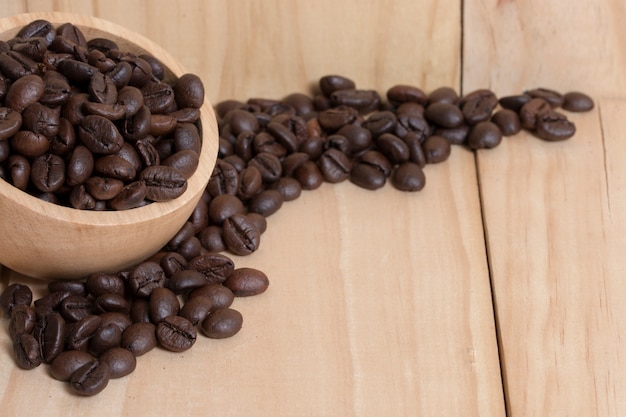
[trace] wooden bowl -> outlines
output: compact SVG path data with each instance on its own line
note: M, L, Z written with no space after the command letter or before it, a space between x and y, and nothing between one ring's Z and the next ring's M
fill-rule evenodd
M177 199L165 202L157 202L138 208L122 211L85 211L45 202L18 189L0 179L0 263L24 275L44 279L77 279L95 272L113 272L123 270L151 256L166 244L187 220L201 196L209 179L216 160L218 149L217 125L212 107L206 99L201 111L201 131L203 142L199 165L195 173L188 181L188 187L185 193ZM0 39L6 40L14 36L26 24L37 19L45 19L56 25L69 22L79 27L88 39L96 37L106 37L117 42L121 50L138 53L148 53L158 58L169 70L169 76L179 76L188 72L163 49L148 39L123 27L98 18L64 13L28 13L0 20Z

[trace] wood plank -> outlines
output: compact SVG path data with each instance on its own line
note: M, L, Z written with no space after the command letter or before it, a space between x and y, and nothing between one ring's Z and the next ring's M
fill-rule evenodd
M159 349L139 358L138 368L130 377L115 381L99 396L79 401L47 376L43 367L27 373L13 367L7 335L1 334L0 366L8 376L0 386L0 394L9 414L18 412L39 415L144 415L153 413L198 415L212 410L226 416L255 415L449 416L454 415L504 417L504 406L473 153L457 148L448 162L427 167L427 188L419 194L404 194L389 187L370 193L347 183L308 192L268 219L270 225L257 254L237 260L237 266L252 266L267 272L272 282L266 295L236 301L235 307L244 314L244 329L232 339L217 341L201 338L192 350L177 355ZM109 1L105 3L76 1L30 1L23 10L55 10L93 14L137 30L179 57L187 68L203 77L210 100L259 96L277 98L294 91L306 92L320 76L334 72L352 77L359 87L376 89L381 93L396 83L415 84L428 90L445 84L460 88L460 2L452 0L417 3L411 1L341 2L220 1L154 2ZM0 17L16 11L0 5ZM39 387L35 396L27 390L35 384ZM26 279L11 274L10 280Z

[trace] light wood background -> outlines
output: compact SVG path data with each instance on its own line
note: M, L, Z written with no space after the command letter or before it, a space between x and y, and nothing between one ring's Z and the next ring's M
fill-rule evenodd
M50 1L0 2L0 18L28 11L64 11L97 16L131 28L159 43L204 80L210 101L256 97L279 98L293 91L307 92L320 76L335 72L353 78L360 87L383 91L395 84L410 83L429 91L445 84L466 92L486 86L502 96L541 86L565 91L582 90L592 94L598 104L593 112L571 116L578 126L577 136L565 143L546 143L525 134L506 139L500 147L475 154L457 147L447 162L426 167L427 187L418 194L401 193L389 187L370 193L347 183L308 192L271 217L259 252L235 262L265 270L272 282L267 294L235 302L244 317L244 328L235 338L219 341L201 339L190 351L179 354L156 350L139 359L137 372L114 382L95 398L79 399L46 375L46 367L27 372L14 367L6 331L0 331L1 415L85 416L90 415L358 416L609 417L626 415L625 283L626 267L621 263L626 247L626 146L623 139L626 90L625 5L622 0L599 0L592 3L550 0L336 1L165 1ZM0 289L14 281L43 285L4 269Z

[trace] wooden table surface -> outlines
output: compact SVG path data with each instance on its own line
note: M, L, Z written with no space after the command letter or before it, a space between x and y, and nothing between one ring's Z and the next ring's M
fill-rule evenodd
M626 265L621 262L626 250L626 118L626 28L626 4L621 0L598 0L592 3L549 0L437 0L356 1L155 0L59 1L0 2L0 17L35 11L63 11L97 16L131 28L160 44L204 80L210 101L256 97L278 98L295 91L306 92L324 74L348 75L362 88L373 88L383 93L394 84L413 84L429 91L444 84L466 92L486 86L501 96L536 87L586 91L597 103L593 112L569 115L579 129L573 140L551 144L525 134L505 139L497 149L474 153L456 146L449 161L426 167L427 187L420 193L402 193L389 186L376 192L364 191L349 183L325 185L286 205L271 218L259 252L235 262L265 271L272 281L269 291L258 297L236 300L235 305L244 315L244 329L233 338L219 341L201 338L191 350L178 355L158 349L139 358L136 373L111 383L104 392L94 398L77 398L47 375L47 366L26 373L14 365L4 319L0 336L0 415L66 416L117 415L326 416L609 417L626 415L626 283ZM0 290L13 281L42 285L3 268Z

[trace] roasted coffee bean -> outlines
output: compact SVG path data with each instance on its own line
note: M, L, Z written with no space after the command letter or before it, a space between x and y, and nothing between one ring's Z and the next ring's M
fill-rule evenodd
M409 149L406 143L400 138L390 133L386 133L379 136L376 140L377 147L382 154L385 155L390 162L395 165L405 162L409 160Z
M179 294L187 292L200 287L206 284L206 280L204 275L198 271L182 269L172 273L168 282L168 286L174 293Z
M459 98L457 92L453 88L449 87L440 87L429 93L427 105L440 102L438 103L456 104Z
M329 96L330 100L333 106L347 106L356 109L361 113L368 113L376 109L381 104L381 99L378 93L374 90L349 89L335 90Z
M190 299L184 304L179 314L180 316L185 318L190 321L193 326L196 326L204 320L211 310L212 306L212 302L210 298L205 296L197 296Z
M82 295L72 294L63 300L60 305L59 312L67 322L77 322L86 317L92 314L93 305L91 301Z
M266 127L267 132L261 132L255 135L253 142L253 148L257 153L262 152L267 152L272 153L278 157L282 157L289 153L295 152L298 148L300 143L298 139L290 129L279 122L269 122Z
M116 155L106 155L97 159L94 164L94 171L96 175L126 181L132 181L137 174L135 168L126 160Z
M156 324L168 317L177 315L180 310L180 304L174 292L168 288L161 287L159 288L155 288L152 292L149 299L149 309L151 322Z
M381 135L385 133L390 133L394 131L396 127L397 123L397 116L393 112L389 111L378 111L380 112L375 112L369 115L369 117L363 122L361 126L366 129L370 131L373 139L377 138Z
M21 126L22 122L22 118L20 113L14 110L9 107L0 107L0 142L5 140L16 134L19 130Z
M198 233L197 237L200 241L203 248L204 248L209 252L215 253L225 251L226 249L222 234L222 228L214 225L210 225Z
M59 354L63 351L66 335L66 325L65 321L61 315L57 313L51 313L36 322L33 332L33 334L39 344L41 351L41 355L44 362L49 363Z
M519 115L522 127L529 130L535 130L538 114L551 110L551 108L548 102L541 98L533 98L523 105L519 111Z
M104 53L108 53L112 50L119 50L118 44L114 41L110 39L106 38L101 38L97 37L91 39L87 41L87 45L90 50L96 49Z
M15 187L19 189L24 190L28 187L31 175L31 166L28 160L24 157L20 155L11 155L7 162L7 167L9 170L8 175L8 179Z
M94 308L98 313L109 312L118 312L126 314L130 313L130 303L123 295L112 293L107 293L99 296L94 300Z
M101 320L101 325L105 326L109 324L114 324L119 327L122 332L128 327L132 324L130 317L126 314L118 312L106 312L99 315L99 317Z
M397 106L403 103L408 102L413 102L418 103L421 105L426 105L428 97L422 90L416 87L408 85L396 85L387 90L386 94L388 101Z
M556 111L543 111L537 115L536 122L536 132L537 136L544 140L553 141L565 140L571 137L575 134L576 130L575 126L572 122L568 120L566 116Z
M261 271L253 268L245 267L235 269L223 285L231 290L236 297L254 296L262 293L266 291L269 285L269 281L267 275Z
M92 76L89 82L88 91L91 101L98 103L112 105L117 103L117 88L114 82L109 76L98 71L96 71Z
M480 122L472 127L468 136L468 146L472 149L478 149L493 148L500 144L502 138L502 134L498 126L491 122Z
M267 189L258 194L249 201L248 205L248 209L250 212L262 214L263 216L267 217L277 212L282 207L283 201L282 195L277 190Z
M121 378L130 374L136 369L136 358L131 351L120 347L113 347L100 355L98 359L102 364L106 364L110 371L110 378L113 379Z
M127 349L136 357L140 356L155 348L157 344L156 333L156 327L153 323L147 322L138 322L132 324L122 332L121 347Z
M321 90L326 96L330 96L334 92L340 90L353 89L356 87L354 82L350 79L343 76L337 75L328 75L320 78L319 82L319 86Z
M347 138L348 142L350 145L349 154L355 154L361 152L370 148L373 144L372 139L372 135L371 131L363 127L350 124L351 125L346 125L337 131L337 134Z
M315 110L312 98L304 94L300 93L292 93L283 98L280 102L293 108L298 116L303 116L311 114L316 111Z
M302 187L300 183L294 178L290 177L282 177L277 181L271 184L268 188L276 190L280 193L283 198L283 201L292 201L296 199L301 195ZM346 176L346 180L349 175L349 170Z
M12 83L6 95L4 102L7 107L21 114L27 107L36 102L43 96L45 87L43 79L39 75L31 74L17 79ZM0 54L1 56L5 54Z
M464 96L459 102L465 121L468 125L472 126L479 122L489 120L493 111L498 104L498 100L496 96L492 91L485 89L478 89Z
M146 136L145 138L137 140L135 143L135 147L136 151L141 163L141 167L153 167L161 165L160 156L158 151L152 143L152 137ZM194 151L188 151L194 153Z
M498 101L502 108L511 110L515 112L519 112L522 106L529 102L533 98L526 94L520 94L518 95L514 95L501 97Z
M58 71L62 73L70 81L77 84L87 85L95 74L99 73L99 69L85 62L72 59L67 59L60 62L57 67Z
M30 306L33 299L32 289L26 285L14 283L6 287L0 295L0 306L4 314L10 316L11 313L14 307L18 305Z
M425 157L426 163L438 163L447 160L450 155L451 151L451 146L447 139L440 136L434 135L426 139L422 145L423 152Z
M56 36L56 32L53 25L48 21L44 19L38 19L32 21L21 28L16 35L18 38L22 38L26 39L34 37L43 37L46 41L47 45L50 45Z
M81 121L78 130L80 139L91 152L98 154L113 154L118 152L122 147L124 140L117 128L111 121L101 116L91 115L87 115Z
M132 66L127 62L121 61L116 63L114 67L106 72L106 75L109 76L114 83L117 88L120 89L127 87L132 75ZM134 88L134 86L128 86ZM119 99L119 93L118 95L118 101Z
M166 201L174 199L182 195L187 190L187 181L185 177L178 169L167 166L151 166L144 169L140 174L140 178L145 183L146 189L146 198L152 201Z
M176 250L181 246L183 242L194 236L195 232L193 226L190 222L186 222L179 230L170 240L165 247L168 250Z
M337 106L339 107L329 109L322 111L318 114L318 121L321 127L330 132L333 132L348 124L353 123L358 118L359 114L357 110L351 107L345 106Z
M186 269L188 263L186 259L181 255L175 252L166 252L161 258L159 263L164 272L167 277L171 278L174 274L178 272Z
M5 161L9 158L11 150L8 142L9 141L0 139L0 163Z
M147 82L141 89L144 99L144 103L153 114L161 114L166 112L175 102L174 92L171 86L162 82Z
M50 149L50 141L45 135L28 130L20 130L8 140L14 152L27 158L36 158L45 154Z
M410 132L403 138L408 147L409 151L409 161L414 163L418 165L423 168L426 164L426 160L422 146L422 137L421 135Z
M594 103L591 97L584 93L575 91L566 93L563 97L562 109L572 112L584 112L589 111L594 108Z
M38 70L37 62L27 56L16 51L0 52L0 71L12 80L17 80L26 76L37 74Z
M178 108L200 108L204 101L204 94L205 96L204 86L200 78L196 75L187 73L178 78L174 86L174 91Z
M165 284L165 273L158 263L149 261L145 261L134 268L129 278L128 285L131 292L134 296L141 297L149 297L154 288L163 287Z
M42 95L39 100L40 103L51 107L61 106L69 99L71 92L71 88L66 77L54 70L47 70L43 77L44 90Z
M198 297L208 297L211 301L212 306L211 309L213 311L230 307L234 300L234 295L230 289L220 284L208 284L194 290L189 294L189 300Z
M130 315L130 317L133 323L142 322L150 322L149 300L142 298L137 298L132 301Z
M241 313L236 310L228 308L213 311L202 321L200 327L202 331L208 338L219 339L231 337L237 333L238 333L242 326L243 320Z
M37 320L34 308L26 305L19 304L14 306L10 314L9 332L13 340L16 340L17 336L27 333L28 334L32 333Z
M319 157L319 168L326 181L332 183L339 183L349 178L351 167L351 162L344 152L334 148L329 148Z
M296 170L303 164L311 159L308 153L301 152L295 152L285 157L282 163L282 173L283 177L289 177L293 176ZM322 152L319 153L320 157ZM259 190L255 190L258 192Z
M239 109L234 109L225 116L225 120L228 120L230 128L232 133L236 136L244 132L252 132L256 133L259 132L260 128L259 122L255 115L245 110Z
M376 167L367 163L359 162L353 166L350 175L350 181L360 187L370 190L375 190L384 186L386 182L386 175Z
M123 296L125 292L125 285L123 280L117 275L101 273L93 273L87 277L85 284L87 292L95 298L107 294L115 294Z
M380 152L372 150L367 152L362 155L360 161L363 163L371 165L382 172L386 177L390 177L392 170L392 165L388 158Z
M187 350L192 347L196 340L197 334L195 327L190 321L183 317L179 316L169 316L160 321L156 327L156 338L161 346L168 350L176 352L181 352Z
M183 242L177 250L185 259L190 260L204 253L202 245L199 239L195 235Z
M260 234L258 230L249 220L247 216L241 213L234 213L226 219L223 224L223 229L222 233L223 241L229 251L237 255L247 255L257 250L260 243Z
M541 98L548 102L552 108L560 107L564 103L564 98L562 94L556 91L550 89L544 88L535 88L537 89L532 89L525 92L528 95L533 98Z
M87 294L86 293L85 282L81 280L59 280L55 281L48 282L47 288L49 292L64 291L70 294L74 294L83 296Z
M199 163L199 155L195 151L191 150L183 150L173 154L162 162L162 165L173 168L177 169L182 175L185 179L189 179L195 171Z
M110 379L110 373L108 365L95 360L83 365L73 373L70 379L70 386L73 392L79 395L86 396L92 396L97 394L106 388Z
M218 159L211 175L207 188L212 197L222 194L229 194L236 195L239 183L239 173L233 166L222 160ZM277 162L280 166L280 161Z
M79 350L66 350L58 355L52 362L50 368L50 375L55 379L62 381L69 381L73 373L75 372L84 365L95 360L94 356L85 351Z
M511 110L507 109L502 109L493 114L491 121L498 126L503 136L511 136L517 134L521 129L521 122L519 117L517 113Z
M257 154L254 158L249 161L249 166L253 166L258 169L264 182L269 183L276 181L281 177L282 173L282 165L278 157L270 153L264 152Z
M147 136L149 132L151 119L150 110L143 104L136 113L131 116L128 116L121 121L119 132L122 134L125 139L131 142L135 142Z
M263 183L263 179L259 170L259 169L252 165L247 167L239 174L238 187L236 195L239 199L246 200L251 198L261 191Z
M302 189L307 190L311 190L316 189L320 187L324 181L323 175L317 164L313 160L308 160L303 163L297 168L293 174L294 178L301 184Z
M95 198L102 201L110 200L120 194L124 187L124 182L121 180L93 176L88 178L85 182L86 191Z
M69 197L69 206L77 209L88 210L96 210L97 202L93 196L89 195L86 190L84 185L81 184L72 188Z
M106 325L100 326L89 341L88 348L89 352L95 356L99 356L110 349L120 346L122 334L122 332L119 327L111 323Z
M65 181L65 163L61 157L47 153L36 158L35 159L32 164L30 176L32 184L39 190L45 192L53 192L60 189Z
M114 210L125 210L138 207L143 203L146 198L147 192L146 184L142 179L131 183L123 187L119 193L109 200L107 206Z
M102 323L102 317L95 315L90 315L80 320L70 327L67 333L65 344L68 350L81 350L86 351L88 346L89 340L95 333Z
M221 194L212 199L208 207L208 214L211 222L216 225L220 225L228 218L234 214L239 213L244 214L246 210L241 200L233 195L227 194Z
M17 336L13 343L14 356L16 364L21 368L26 370L35 368L42 363L41 351L37 339L30 334L25 333Z
M66 181L68 185L73 186L79 185L85 183L92 174L94 169L94 160L93 155L85 146L79 145L72 152L67 165Z
M210 284L213 283L221 283L227 279L234 269L234 262L228 257L221 254L208 254L206 255L198 256L190 261L188 265L188 269L194 270L202 273L205 277L206 282Z
M63 300L73 294L67 291L55 291L57 292L52 292L34 301L35 309L36 307L37 318L40 319L46 315L54 310L57 310ZM43 315L39 313L44 313Z
M419 165L411 162L405 162L397 167L393 173L391 179L392 185L396 188L403 191L420 191L424 187L426 182L424 173Z
M464 124L464 116L461 110L457 106L443 102L436 102L427 107L424 114L425 118L432 123L440 127L447 128L454 128Z

